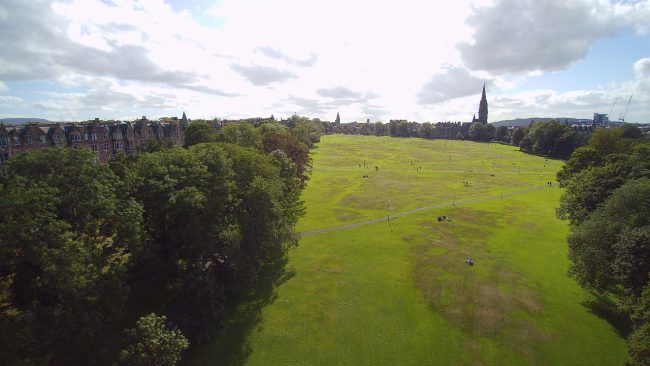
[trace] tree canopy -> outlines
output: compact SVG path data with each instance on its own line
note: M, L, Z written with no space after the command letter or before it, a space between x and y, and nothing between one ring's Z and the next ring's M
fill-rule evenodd
M221 131L220 138L231 143L217 142L215 129L206 122L194 122L188 128L187 148L154 146L136 155L119 157L106 164L98 164L92 150L56 148L31 151L15 157L5 163L6 172L0 180L0 358L7 364L106 365L115 363L172 365L180 358L188 343L205 341L225 320L226 310L246 298L256 286L265 268L284 263L288 249L298 243L294 225L304 209L298 197L309 166L308 150L300 135L313 142L319 135L314 121L299 121L296 125L297 133L281 125L270 124L263 130L243 122L228 124ZM139 289L160 289L146 307L138 303ZM126 345L119 342L124 328L129 328ZM152 306L162 316L150 315ZM165 323L174 324L174 329L168 329ZM134 314L141 317L135 324Z
M632 321L634 328L628 340L630 358L627 365L643 365L650 361L649 325L650 321L650 159L650 142L637 132L638 128L625 126L611 129L599 129L594 132L586 146L576 149L557 176L561 186L565 188L557 213L558 217L570 220L571 231L568 238L571 273L581 285L596 292L621 296L620 308Z

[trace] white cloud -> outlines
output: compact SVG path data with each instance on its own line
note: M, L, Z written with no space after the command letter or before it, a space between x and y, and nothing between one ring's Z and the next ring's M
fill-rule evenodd
M650 57L646 58L644 58L639 60L634 63L633 68L634 68L637 79L646 79L646 78L650 79Z
M25 102L23 98L12 96L0 96L0 107L5 108L12 108L24 105Z
M224 0L200 15L201 23L190 10L177 11L163 0L129 1L74 0L67 2L4 0L0 6L0 47L12 51L0 54L0 81L14 81L11 92L17 92L22 81L45 82L61 87L59 93L41 94L27 101L44 113L51 111L77 118L124 116L178 114L181 109L196 117L245 117L253 115L287 116L295 112L331 120L340 111L344 120L402 118L468 120L477 107L482 80L488 80L488 97L502 97L522 83L524 76L494 76L509 72L538 73L567 66L583 56L597 38L615 33L620 27L610 28L606 20L616 19L642 33L648 24L648 1L610 5L599 0L586 6L584 2L511 2L515 0L434 2L404 0L397 2L367 0L350 1L256 0ZM648 84L646 78L630 81L630 86L643 90ZM563 107L555 93L543 105ZM490 106L491 115L499 116L498 103ZM526 96L521 96L528 111L534 106ZM507 113L520 113L515 109L504 103ZM636 72L646 75L643 61ZM476 15L467 20L473 9Z
M434 104L446 101L452 99L476 94L481 89L481 85L485 82L488 86L492 84L490 80L482 79L472 75L465 68L448 65L443 68L442 72L433 75L431 79L425 84L417 95L419 104Z
M477 70L485 70L494 74L521 73L539 70L546 71L565 69L575 62L585 57L596 40L603 37L614 36L622 28L609 4L596 2L556 0L536 1L506 0L496 0L493 5L476 9L468 19L467 24L475 29L472 42L461 42L457 46L466 64L471 68Z

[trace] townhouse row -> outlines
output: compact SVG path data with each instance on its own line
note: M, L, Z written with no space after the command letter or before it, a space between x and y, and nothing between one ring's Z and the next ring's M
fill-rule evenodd
M138 151L138 147L151 140L168 140L177 145L182 145L184 141L184 131L187 127L188 122L184 113L182 119L172 118L161 121L151 121L143 117L135 122L105 121L95 120L81 123L8 125L0 125L0 163L1 163L22 152L56 146L64 146L72 148L88 148L94 151L99 162L106 162L119 154L133 154Z

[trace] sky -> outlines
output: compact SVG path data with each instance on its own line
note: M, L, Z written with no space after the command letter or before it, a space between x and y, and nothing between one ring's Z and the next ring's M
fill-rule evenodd
M623 116L632 95L625 121L650 124L650 1L618 0L455 0L451 1L391 0L78 0L72 1L2 0L0 10L0 118L25 117L64 120L113 119L130 120L145 115L151 119L185 113L191 119L266 117L286 118L295 114L332 121L339 112L343 122L406 119L413 121L470 121L478 109L482 86L486 86L490 121L531 117L593 118L593 113L608 113L613 121Z

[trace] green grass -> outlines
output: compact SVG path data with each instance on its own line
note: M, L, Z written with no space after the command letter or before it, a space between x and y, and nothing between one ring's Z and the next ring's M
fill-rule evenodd
M566 239L567 225L553 217L561 192L555 185L511 196L429 210L384 221L350 229L305 236L291 253L288 268L295 275L282 284L264 306L255 309L254 322L247 322L240 344L226 349L217 345L229 338L229 330L215 344L194 351L188 358L192 364L221 364L226 358L231 364L270 365L495 365L518 364L545 365L619 365L625 359L625 343L612 326L594 310L595 299L567 276ZM391 213L418 207L504 194L552 182L562 163L513 151L511 146L442 140L396 139L354 136L325 136L314 152L314 171L303 196L308 212L298 225L301 231L338 226L386 215L389 201ZM236 321L232 331L240 337L243 331ZM463 262L469 256L476 261L472 268ZM451 222L437 222L440 214L451 218Z

